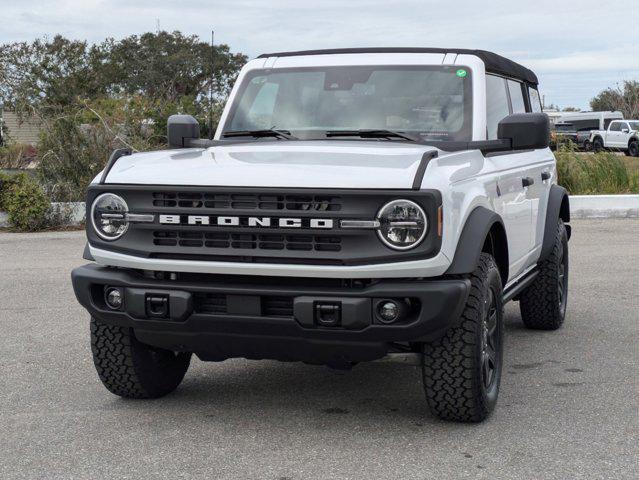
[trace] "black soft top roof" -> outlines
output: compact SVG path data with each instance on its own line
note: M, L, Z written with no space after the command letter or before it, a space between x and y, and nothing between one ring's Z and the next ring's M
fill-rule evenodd
M484 50L462 49L429 48L409 47L384 47L382 48L349 48L285 52L261 54L258 58L277 57L303 56L310 55L343 54L378 53L437 53L446 54L446 53L474 55L478 57L484 62L487 72L495 73L519 79L524 81L532 85L538 85L537 75L529 69L511 60L497 54Z

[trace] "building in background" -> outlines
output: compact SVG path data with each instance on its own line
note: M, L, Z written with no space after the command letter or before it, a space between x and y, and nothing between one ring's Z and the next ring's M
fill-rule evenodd
M8 109L4 108L0 104L0 145L12 143L18 144L35 145L38 141L40 129L40 123L35 117L25 117L21 118L18 114Z

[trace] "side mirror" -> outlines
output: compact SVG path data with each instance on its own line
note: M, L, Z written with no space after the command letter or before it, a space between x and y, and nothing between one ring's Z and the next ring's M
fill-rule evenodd
M550 124L548 116L543 113L520 113L510 115L506 117L499 122L497 136L499 140L509 140L513 150L527 150L548 148L550 140Z
M199 139L200 133L200 127L198 121L193 116L187 115L172 115L168 118L167 125L167 134L169 146L172 148L182 148L187 147L187 140L194 139Z
M622 133L629 133L630 130L627 128L623 128L622 131Z

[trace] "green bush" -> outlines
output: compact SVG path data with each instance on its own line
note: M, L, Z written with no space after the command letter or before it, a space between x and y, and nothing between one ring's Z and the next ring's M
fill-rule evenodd
M21 231L32 231L39 230L46 227L51 206L49 201L42 188L35 180L25 174L12 175L0 174L0 210L6 210L10 226L15 229Z
M567 189L570 194L581 195L639 193L639 174L629 171L621 156L608 152L592 154L581 154L567 149L556 152L558 175L558 182Z
M0 172L0 211L6 211L7 207L7 202L9 198L9 192L13 187L20 179L22 175L13 175Z

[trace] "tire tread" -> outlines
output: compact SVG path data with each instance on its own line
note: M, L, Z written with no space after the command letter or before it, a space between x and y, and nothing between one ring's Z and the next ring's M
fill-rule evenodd
M135 337L132 329L103 323L93 318L90 323L91 341L91 346L95 368L101 381L108 390L114 394L125 398L142 399L155 398L163 396L174 390L182 380L190 362L190 354L179 354L173 358L167 355L167 351L163 352L162 360L158 362L151 361L147 351L153 347L141 344Z
M481 347L477 333L477 329L481 322L483 311L483 300L489 288L488 279L490 270L499 271L492 257L482 252L477 269L470 275L471 289L459 326L449 329L441 339L424 345L423 372L424 388L428 405L432 413L443 419L467 422L478 422L484 420L490 413L493 407L487 403L482 391L481 382L476 363L477 349Z
M523 323L528 329L543 330L556 330L562 326L564 317L558 305L559 301L557 287L557 278L558 266L561 260L562 248L566 249L564 255L568 255L567 248L563 243L566 236L566 229L564 223L560 220L557 227L555 242L553 249L548 258L539 264L539 273L533 283L520 294L520 309Z

